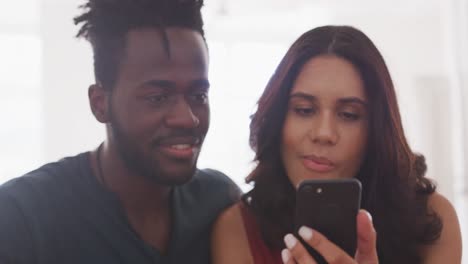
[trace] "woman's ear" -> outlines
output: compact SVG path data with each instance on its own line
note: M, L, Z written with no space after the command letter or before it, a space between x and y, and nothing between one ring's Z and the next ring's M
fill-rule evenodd
M90 107L93 114L98 121L102 123L108 123L110 120L109 116L109 112L108 97L109 93L105 91L103 87L101 85L97 84L92 84L88 89L88 95Z

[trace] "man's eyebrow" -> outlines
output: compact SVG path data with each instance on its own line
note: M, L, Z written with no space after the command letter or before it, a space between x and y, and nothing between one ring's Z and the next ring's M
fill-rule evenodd
M177 84L173 81L167 80L150 80L143 83L138 87L142 88L146 88L150 87L166 89L175 89ZM190 85L192 87L199 88L201 87L207 89L210 87L210 83L207 79L203 78L204 79L198 79L191 82Z
M166 89L174 89L176 86L175 82L167 80L150 80L145 82L139 87L156 87Z
M202 88L209 89L210 87L210 83L207 79L203 78L202 79L198 79L193 81L192 80L191 87L200 88L200 87Z

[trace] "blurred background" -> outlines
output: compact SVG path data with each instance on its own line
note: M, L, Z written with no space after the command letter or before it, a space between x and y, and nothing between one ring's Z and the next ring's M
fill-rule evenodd
M212 111L211 127L200 160L199 167L211 167L225 172L246 191L251 187L244 183L244 177L251 171L253 154L248 145L248 133L249 117L255 108L255 104L267 81L291 43L302 33L314 27L327 24L347 24L361 29L374 41L386 60L395 83L406 132L413 150L425 154L429 167L428 176L437 182L439 190L456 206L465 237L468 230L468 188L468 106L465 102L468 97L468 0L267 0L205 0L204 12L207 38L211 57L210 77L212 85L210 96ZM88 106L87 88L93 81L92 54L88 43L74 38L77 30L71 19L79 13L77 7L83 1L73 0L15 0L4 4L0 11L0 124L0 183L23 174L45 163L95 148L104 139L104 129L92 116ZM464 263L468 263L466 246Z

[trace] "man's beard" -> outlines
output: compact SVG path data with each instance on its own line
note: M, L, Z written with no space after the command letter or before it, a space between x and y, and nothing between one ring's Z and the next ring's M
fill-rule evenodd
M111 115L111 122L110 127L114 142L116 146L118 153L123 161L128 170L136 174L152 181L157 184L171 186L180 185L185 183L191 179L195 172L196 168L196 161L190 171L185 172L183 175L169 175L169 173L163 170L164 166L161 166L161 161L145 154L143 150L135 142L139 141L132 138L125 133L114 115ZM155 145L151 141L151 148Z

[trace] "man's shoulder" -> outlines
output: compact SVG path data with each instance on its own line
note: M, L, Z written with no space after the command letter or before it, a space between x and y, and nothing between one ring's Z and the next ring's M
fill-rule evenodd
M0 186L0 198L17 199L21 200L30 198L35 199L42 194L47 194L51 195L53 194L48 192L54 189L60 189L63 187L61 183L67 182L66 178L71 175L81 173L83 160L85 157L85 153L84 153L71 157L67 157L55 162L48 163L34 170L16 178L11 179Z
M241 196L241 192L238 186L234 183L232 179L225 174L217 170L211 169L203 169L201 170L197 170L192 180L188 185L200 190L204 194L211 197L215 195L227 196L231 200L236 200Z
M41 167L26 174L8 181L0 186L0 234L0 263L32 263L34 248L34 244L44 237L46 233L51 234L61 219L56 214L50 213L58 208L57 204L61 203L67 191L62 182L66 182L67 175L71 173L77 173L79 155L75 157L66 158L56 162L46 164Z
M194 180L200 182L204 184L218 186L224 186L233 187L233 186L237 187L237 185L225 174L220 171L214 169L210 169L206 168L208 169L197 169L197 170L194 176Z
M177 222L176 230L184 230L183 234L176 231L177 240L180 241L177 247L187 249L193 250L195 243L197 248L201 247L204 249L199 251L208 252L211 226L219 214L219 213L239 200L241 192L235 183L228 177L219 171L210 169L197 170L192 179L187 183L174 189L173 204L175 211L175 218Z
M210 210L218 211L234 203L240 199L241 192L238 186L227 176L223 173L219 171L211 169L204 169L202 170L197 170L191 181L178 188L178 196L182 198L180 201L186 203L186 207Z

